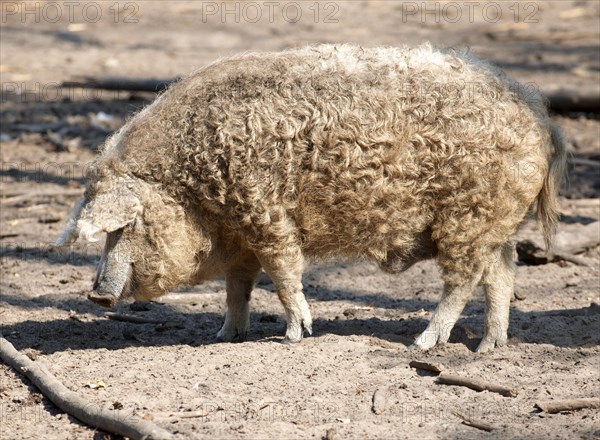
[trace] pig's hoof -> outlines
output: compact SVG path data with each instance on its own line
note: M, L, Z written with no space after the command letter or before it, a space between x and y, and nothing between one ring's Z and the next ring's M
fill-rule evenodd
M285 336L281 343L287 345L299 343L302 341L302 338L296 339L289 338L288 336Z
M310 335L312 335L312 317L308 305L305 300L300 303L301 314L302 318L300 324L302 329L300 333L302 335L306 331Z
M417 350L423 350L425 351L430 349L437 345L439 341L439 335L435 332L430 331L426 330L416 339L414 343L409 346L409 349Z
M426 351L432 348L438 344L434 344L430 346L429 345L425 345L423 346L416 343L418 342L415 342L408 347L409 351L410 350L420 351L418 350Z
M292 344L301 342L303 338L303 333L306 331L310 335L312 335L312 320L307 324L304 320L301 324L301 331L296 331L292 328L287 331L285 336L281 343L286 344Z
M484 353L488 352L492 350L496 347L502 346L506 344L506 340L489 337L484 337L475 351L479 353Z
M114 307L117 301L115 297L112 295L101 295L94 292L87 295L88 299L104 307L109 308Z
M305 331L310 335L312 335L312 320L309 322L303 321L302 324L303 331Z
M247 331L241 331L237 330L229 331L225 331L222 329L216 334L216 340L220 342L241 342L246 341Z

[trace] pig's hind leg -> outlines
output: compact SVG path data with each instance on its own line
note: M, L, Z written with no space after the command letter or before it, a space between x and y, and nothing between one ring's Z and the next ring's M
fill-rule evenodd
M513 259L514 249L514 244L507 243L493 252L485 270L483 276L482 281L485 291L486 304L485 311L485 321L484 336L477 349L477 352L486 352L498 346L506 344L509 321L509 316L510 302L514 293L515 271L515 264Z
M227 309L225 319L223 326L217 335L217 339L226 342L240 342L245 340L249 325L249 300L261 268L258 259L252 254L248 254L241 258L226 270L226 275Z
M487 257L480 247L474 246L468 242L457 243L447 236L438 242L438 263L442 271L444 286L442 297L425 331L418 336L411 348L429 349L436 345L446 343L450 336L451 331L465 306L469 298L481 279Z
M440 301L427 328L420 334L410 348L419 348L425 350L429 349L436 345L445 343L449 340L450 333L478 282L480 277L476 275L467 280L461 284L453 284L445 283L444 290Z

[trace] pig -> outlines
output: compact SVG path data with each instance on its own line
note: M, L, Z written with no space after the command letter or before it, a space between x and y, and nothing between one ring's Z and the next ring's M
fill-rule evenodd
M476 285L484 285L486 303L483 338L477 350L482 353L506 343L515 272L513 237L524 220L535 213L549 244L558 222L557 194L565 164L565 145L560 130L550 120L541 94L506 77L502 72L467 52L437 49L431 46L365 48L350 44L313 46L270 53L249 53L217 61L176 82L106 141L93 165L84 197L76 206L57 244L66 246L81 237L92 242L106 232L106 242L89 299L108 307L125 298L152 299L183 285L194 285L217 275L225 276L227 312L217 337L223 341L244 340L248 332L250 294L262 269L271 277L288 320L283 342L297 342L312 331L312 316L302 290L301 276L306 263L333 260L367 260L376 262L385 272L401 273L420 260L436 258L444 283L443 294L427 328L416 338L413 347L426 350L445 342Z

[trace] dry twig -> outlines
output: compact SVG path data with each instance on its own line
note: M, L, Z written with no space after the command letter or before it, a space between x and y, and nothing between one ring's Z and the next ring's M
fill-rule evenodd
M463 420L463 424L483 430L489 432L495 429L493 426L484 422L474 420L458 412L453 412L453 414Z
M479 379L477 378L469 378L453 375L442 375L437 378L437 383L449 385L465 386L477 391L482 391L486 390L492 392L498 393L506 397L515 397L519 394L516 390Z
M58 196L71 197L82 196L84 192L83 188L79 189L55 189L40 191L20 192L6 193L0 194L0 203L7 204L20 202L25 200L29 201L35 198L42 197L54 197Z
M427 362L415 360L414 360L409 363L409 366L413 368L420 369L437 373L441 373L443 371L444 367L443 365L439 364L435 364Z
M575 165L589 166L597 168L600 168L600 161L585 158L577 157L569 157L569 162Z
M27 377L40 391L46 397L55 404L58 408L85 423L108 432L117 434L134 439L169 439L173 438L171 433L149 422L129 414L123 414L100 407L87 401L76 393L68 389L41 364L33 361L15 349L13 345L0 334L0 356L5 363Z
M520 258L527 261L531 260L535 262L557 259L568 261L581 265L587 266L589 263L586 258L580 257L575 255L600 245L600 222L593 222L586 225L578 225L558 232L554 239L553 254L549 256L546 250L543 238L540 233L530 233L521 235L517 248Z
M385 388L380 388L375 391L373 395L372 402L372 412L375 414L382 414L385 410L387 406L387 388L383 387Z
M85 77L80 80L63 82L60 86L67 88L81 88L92 89L117 90L147 92L161 92L167 88L172 83L177 81L177 79L134 79L115 77L103 78Z
M596 409L600 408L600 398L583 398L579 399L572 399L552 401L535 402L535 407L536 407L543 411L551 414L566 411L573 411L587 408Z
M164 324L169 321L146 318L138 316L121 314L112 312L107 312L104 316L110 319L122 322L126 322L140 324Z
M545 95L548 100L551 109L557 111L563 111L598 112L600 111L600 98L596 91L590 90L583 92L571 90L557 90L559 91L547 92Z
M181 418L185 419L192 418L202 418L207 417L210 413L202 411L191 411L189 412L170 413L170 416L176 418Z
M589 259L584 257L580 257L569 253L559 253L555 254L555 258L565 261L570 262L579 266L590 267L596 262L592 259Z
M328 428L325 435L323 438L325 440L340 440L340 436L338 434L336 429L334 428Z

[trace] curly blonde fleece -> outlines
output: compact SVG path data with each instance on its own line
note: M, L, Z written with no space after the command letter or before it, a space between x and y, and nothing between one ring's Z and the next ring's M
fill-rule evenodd
M465 52L439 51L427 44L413 48L366 48L350 45L320 45L276 53L248 54L217 61L175 84L108 141L96 165L105 175L130 176L157 186L194 218L198 228L215 243L227 236L240 242L237 247L251 250L262 262L335 258L376 260L385 270L400 271L422 258L437 256L446 285L463 285L487 269L489 257L506 244L539 198L538 211L549 240L557 219L555 197L564 164L564 147L557 128L550 123L544 102L539 93L507 78L503 73ZM177 236L177 228L156 221L154 235L169 240ZM155 254L156 262L147 266L155 271L162 255ZM177 279L177 268L168 268Z

